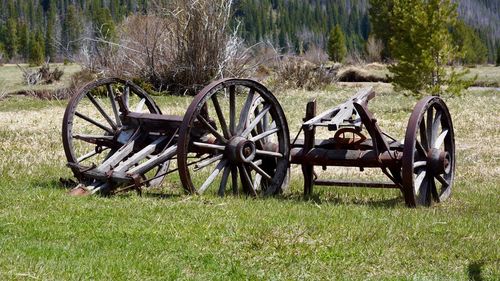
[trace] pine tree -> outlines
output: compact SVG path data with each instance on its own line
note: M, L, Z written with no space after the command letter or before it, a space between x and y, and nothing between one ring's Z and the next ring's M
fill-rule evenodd
M18 42L17 44L18 48L18 52L24 60L27 60L29 55L29 47L30 35L27 24L23 23L25 22L20 22L18 25L18 37L17 35Z
M69 5L67 10L66 15L62 22L62 30L61 34L62 40L62 44L63 46L69 54L73 54L77 53L80 49L80 44L79 40L82 32L82 28L77 8L73 5Z
M44 56L42 46L43 42L37 41L37 37L39 37L32 34L30 39L29 54L28 63L31 65L36 66L40 65L44 63Z
M500 66L500 42L497 47L496 58L496 66Z
M391 14L394 4L394 0L369 0L370 5L369 12L369 17L373 33L377 38L382 41L384 47L382 53L383 59L388 59L391 55L389 47L389 42L391 37L393 33L393 26L391 22Z
M18 42L17 25L16 20L13 18L9 18L7 21L6 25L5 38L4 37L6 55L7 59L11 59L17 55L18 49Z
M45 35L45 52L47 57L52 61L54 61L56 52L55 47L53 43L54 43L55 33L54 35L55 30L56 18L56 12L57 8L56 7L55 0L51 0L49 6L49 10L47 18L47 23Z
M95 34L96 37L106 41L115 41L116 35L115 24L110 13L109 9L105 8L101 8L96 11L93 21Z
M346 53L347 55L346 40L344 34L339 24L337 24L330 32L330 34L328 40L327 50L330 60L337 62L341 62L345 59Z
M446 72L445 65L456 58L458 54L457 50L453 45L452 38L449 32L449 27L455 25L457 17L456 6L449 0L430 0L426 1L416 0L394 0L394 6L390 18L394 32L390 39L390 50L397 62L388 68L393 74L393 82L397 88L411 91L414 95L419 96L424 93L438 95L443 93L443 86L448 86L447 91L458 94L466 85L453 70L451 75Z

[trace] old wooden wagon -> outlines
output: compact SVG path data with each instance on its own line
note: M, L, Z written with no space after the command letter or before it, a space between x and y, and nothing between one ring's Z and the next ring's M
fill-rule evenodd
M219 195L244 193L251 196L278 194L288 183L290 164L300 164L304 177L304 194L307 199L316 185L392 188L400 189L408 206L427 205L445 200L450 194L454 177L455 153L453 127L449 112L444 102L438 97L427 97L418 102L409 119L404 142L399 142L380 129L374 116L368 109L368 103L376 94L370 89L362 90L344 103L316 115L316 101L307 103L305 118L301 129L305 138L291 142L285 114L276 97L260 83L245 79L225 79L213 82L196 95L183 116L164 115L153 99L142 89L132 82L116 78L107 78L90 83L75 94L68 104L63 120L63 142L68 165L80 183L71 194L111 194L133 189L138 190L159 185L168 174L177 172L184 190L189 193L202 193L210 188L215 188ZM316 178L313 166L337 166L367 168L380 168L390 182L369 182L356 180L338 181ZM332 131L332 138L316 139L316 130L321 128Z

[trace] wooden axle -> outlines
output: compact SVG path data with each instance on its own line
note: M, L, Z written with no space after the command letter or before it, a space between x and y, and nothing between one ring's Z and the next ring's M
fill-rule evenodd
M377 167L397 167L401 165L402 154L395 151L388 151L378 155L375 150L358 150L336 149L313 148L308 151L303 148L293 148L291 151L291 164L305 164L315 166L333 166L356 167L376 168Z

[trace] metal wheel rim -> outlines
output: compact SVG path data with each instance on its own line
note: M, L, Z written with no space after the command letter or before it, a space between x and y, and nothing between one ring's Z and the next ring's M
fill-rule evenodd
M432 201L441 202L447 199L450 195L452 188L454 178L455 162L455 154L454 131L450 113L444 102L439 97L426 97L417 104L409 120L405 137L402 164L403 190L406 203L409 207L414 207L418 205L428 206L432 204ZM438 155L438 150L442 156L445 151L448 156L446 161L437 161L435 155ZM447 168L442 171L435 166L440 166L441 162L448 163Z

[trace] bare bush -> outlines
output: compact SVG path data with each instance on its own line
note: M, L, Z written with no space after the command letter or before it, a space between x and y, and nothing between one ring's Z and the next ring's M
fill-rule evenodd
M296 56L284 56L279 62L276 71L275 80L271 82L274 87L291 88L303 88L309 90L317 89L325 86L335 81L336 70L334 69L315 65L309 62L302 57Z
M318 66L325 64L325 62L328 62L329 57L325 50L315 45L313 45L305 52L304 57L306 60Z
M64 73L64 71L57 68L57 67L52 71L48 62L47 62L39 68L35 69L31 69L25 68L19 65L17 65L22 72L23 80L26 84L31 86L39 84L51 84L55 82L60 80Z
M363 57L360 52L356 50L353 50L349 52L345 61L346 64L351 65L364 65L365 63L365 61Z
M104 55L94 55L90 48L84 58L92 59L91 69L105 75L122 76L130 78L139 78L153 85L156 90L162 91L166 89L179 93L186 93L193 94L211 80L228 76L245 76L248 71L257 68L250 62L251 50L245 47L242 39L230 30L231 10L232 0L176 0L168 1L158 0L152 2L151 14L145 15L134 15L127 17L118 28L118 36L117 43L107 42L108 48L99 46L99 52ZM94 59L104 57L102 61Z
M180 90L192 93L214 78L223 76L224 72L230 61L229 57L233 50L237 50L237 41L231 39L229 27L231 16L232 0L219 0L215 1L203 0L173 0L170 7L164 10L164 17L170 21L167 27L169 39L172 45L173 66L163 72L163 79Z
M0 80L0 100L2 100L7 97L7 91L6 84L5 80L1 79Z
M367 57L366 57L369 62L380 62L382 59L382 53L384 46L383 47L383 42L379 39L372 35L370 35L366 44L366 53Z

